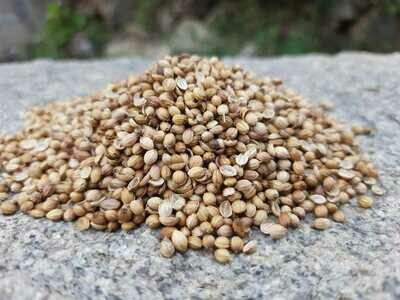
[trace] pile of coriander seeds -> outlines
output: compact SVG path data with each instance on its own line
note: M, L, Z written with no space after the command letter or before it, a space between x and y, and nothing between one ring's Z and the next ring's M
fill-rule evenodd
M17 134L0 136L0 212L6 216L20 211L35 218L72 222L81 230L94 229L114 232L119 229L130 231L144 223L152 229L160 229L160 255L167 257L193 249L209 249L220 264L232 261L232 253L252 254L256 251L256 242L248 239L249 230L257 227L272 239L281 239L293 228L301 226L307 214L314 216L312 227L319 230L329 228L331 221L346 222L340 206L355 200L360 208L370 208L373 202L368 191L380 196L384 192L377 182L378 173L366 155L360 152L354 135L369 133L369 129L357 126L351 131L325 113L325 106L315 107L301 96L284 88L280 79L259 78L236 65L228 66L216 58L209 59L183 54L165 57L144 73L107 86L104 90L89 96L32 108L27 114L24 129Z

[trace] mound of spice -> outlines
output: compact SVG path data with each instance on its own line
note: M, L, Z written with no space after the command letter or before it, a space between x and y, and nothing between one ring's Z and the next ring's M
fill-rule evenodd
M377 183L377 171L366 155L360 153L354 135L370 131L359 126L348 131L321 108L313 107L307 100L291 91L284 89L280 80L268 78L261 79L237 66L226 66L216 58L207 59L183 54L179 56L167 56L141 75L130 77L90 96L33 108L27 113L25 127L20 133L0 137L0 160L2 176L0 183L0 210L5 216L21 211L35 218L46 218L53 221L72 221L81 230L93 229L110 231L135 229L143 223L153 229L160 228L160 252L163 257L172 257L176 251L183 253L189 249L208 249L214 252L215 259L221 263L230 262L232 252L250 254L256 252L256 243L247 239L250 229L256 227L273 239L283 238L290 228L297 228L308 213L315 216L313 227L320 230L328 228L332 220L344 223L345 217L340 207L355 197L360 208L370 208L373 201L367 194L369 190L378 195L384 193Z

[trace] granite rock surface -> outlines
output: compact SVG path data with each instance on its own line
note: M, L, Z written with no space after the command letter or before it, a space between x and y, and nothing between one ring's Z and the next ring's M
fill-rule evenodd
M38 220L20 214L10 217L0 216L0 299L236 299L400 299L400 138L400 54L374 55L363 53L344 53L334 56L313 55L264 59L251 59L239 58L227 59L227 63L239 63L258 74L283 78L286 86L310 98L315 104L328 98L337 105L330 113L349 124L356 122L370 126L376 130L374 135L359 139L363 150L369 154L380 170L382 185L387 192L384 196L378 198L373 209L363 210L350 203L344 210L348 219L347 224L335 224L328 230L320 233L309 228L310 220L276 243L255 230L250 236L258 242L258 252L250 256L238 255L231 265L220 265L214 262L210 253L191 251L183 255L179 254L170 260L161 258L158 253L157 232L144 227L130 233L79 232L70 224ZM22 124L22 116L26 107L86 94L103 87L108 82L123 79L129 74L141 72L150 61L118 59L119 60L68 61L64 62L42 61L0 65L0 131L15 132Z

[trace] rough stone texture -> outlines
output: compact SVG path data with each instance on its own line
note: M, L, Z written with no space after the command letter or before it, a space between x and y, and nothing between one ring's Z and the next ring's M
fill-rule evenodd
M398 138L400 126L400 54L383 56L357 53L347 53L334 56L309 55L301 57L264 59L229 59L228 62L240 63L259 74L282 77L286 85L317 101L328 98L336 102L337 106L332 113L346 122L359 122L377 128L374 136L361 138L362 149L370 154L380 170L383 185L388 192L385 196L378 199L372 210L360 210L353 203L345 209L349 221L345 225L337 224L323 232L317 232L302 224L300 229L291 231L287 238L275 243L256 231L250 236L258 241L258 252L251 256L238 255L230 266L216 264L209 253L191 251L170 260L159 258L157 233L144 227L131 233L78 232L69 224L32 219L21 214L11 217L0 216L0 299L62 299L67 298L94 299L175 299L182 298L203 299L237 298L272 299L400 299L400 235L399 209L400 143ZM101 87L110 80L122 79L128 74L142 71L148 62L121 59L109 61L79 61L63 62L37 61L29 63L0 65L0 126L2 130L13 131L20 125L21 113L27 106L84 94Z

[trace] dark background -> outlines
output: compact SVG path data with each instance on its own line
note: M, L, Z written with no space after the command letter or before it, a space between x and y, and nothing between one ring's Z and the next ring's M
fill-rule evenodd
M169 53L186 52L208 55L227 55L262 56L286 54L297 54L313 52L334 53L346 50L359 50L375 52L394 52L400 50L400 0L283 0L277 1L243 0L234 1L226 0L113 0L66 0L60 1L38 0L0 0L0 61L24 60L41 57L61 58L116 57L122 56L139 57L158 57Z

